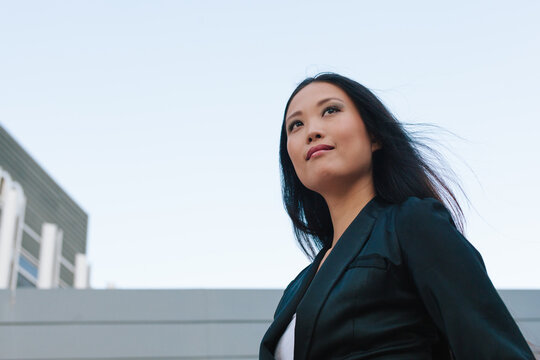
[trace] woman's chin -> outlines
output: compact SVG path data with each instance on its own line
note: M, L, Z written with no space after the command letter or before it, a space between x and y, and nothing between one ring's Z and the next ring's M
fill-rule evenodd
M330 191L337 186L336 180L329 177L324 177L326 178L317 179L320 181L313 181L305 185L307 188L322 195L326 192Z

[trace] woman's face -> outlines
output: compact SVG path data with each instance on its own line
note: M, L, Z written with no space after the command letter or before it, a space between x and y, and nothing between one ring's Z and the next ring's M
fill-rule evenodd
M300 180L306 187L323 195L329 191L343 190L359 181L367 181L372 183L372 152L380 147L378 143L372 143L363 121L353 102L341 88L330 83L322 82L312 82L297 93L291 101L285 118L287 135L287 150L297 175ZM316 151L309 157L310 149L319 145L326 146L327 150Z

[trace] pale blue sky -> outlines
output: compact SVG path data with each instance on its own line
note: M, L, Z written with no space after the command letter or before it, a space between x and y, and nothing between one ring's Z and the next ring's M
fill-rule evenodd
M291 225L282 205L278 169L278 141L284 106L289 94L304 77L323 71L334 71L353 78L373 90L402 122L432 122L462 136L442 138L453 152L445 152L474 207L463 206L468 222L466 238L481 252L494 285L499 288L540 288L538 215L540 172L538 168L540 29L540 1L458 1L444 4L430 1L335 1L263 2L241 1L0 1L0 122L89 214L88 252L92 287L103 288L110 282L121 288L283 288L308 262L294 242Z

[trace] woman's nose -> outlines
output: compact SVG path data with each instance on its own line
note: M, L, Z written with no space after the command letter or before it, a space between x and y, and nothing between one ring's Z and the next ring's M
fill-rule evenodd
M307 122L307 143L309 144L316 139L319 139L324 137L324 125L321 121L317 119L314 119Z
M310 143L316 138L322 138L322 137L321 133L317 131L313 131L308 134L308 143Z

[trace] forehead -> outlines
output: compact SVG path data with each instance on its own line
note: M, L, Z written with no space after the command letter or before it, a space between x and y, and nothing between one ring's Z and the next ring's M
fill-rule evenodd
M324 82L312 82L297 93L293 98L290 103L287 111L287 115L297 111L301 111L315 106L320 100L328 98L337 98L342 100L345 102L349 101L347 94L339 87L330 83Z

